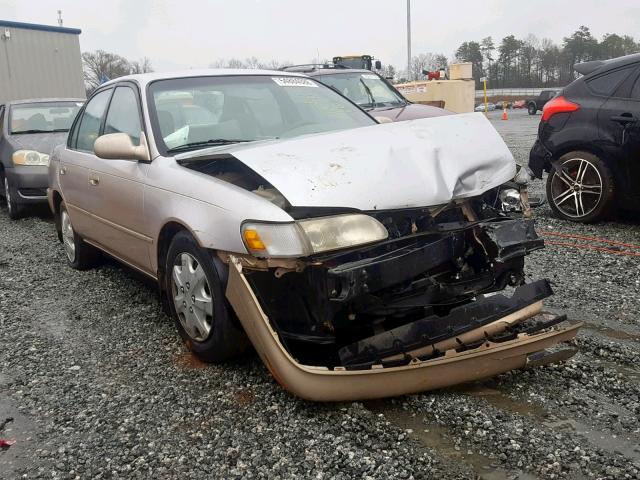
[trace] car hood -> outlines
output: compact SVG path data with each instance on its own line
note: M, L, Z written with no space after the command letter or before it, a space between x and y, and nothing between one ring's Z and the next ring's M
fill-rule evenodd
M276 141L214 148L181 154L175 158L179 161L216 156L232 156L256 172L273 185L294 207L340 207L364 210L393 209L442 205L454 200L478 195L512 179L516 172L515 160L500 136L484 115L471 113L372 126Z
M41 153L48 154L50 155L56 146L64 143L66 140L68 132L51 132L47 133L14 134L10 136L10 142L16 150L21 149L35 150Z
M453 112L434 106L408 103L405 106L389 108L389 107L376 108L366 111L371 115L375 117L383 116L395 122L435 117L454 114Z

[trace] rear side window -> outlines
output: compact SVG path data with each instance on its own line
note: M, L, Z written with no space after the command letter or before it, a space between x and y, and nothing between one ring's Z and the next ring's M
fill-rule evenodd
M79 150L93 152L93 148L95 141L99 135L102 121L112 90L110 89L101 92L92 97L87 104L79 124L75 146Z
M105 123L104 134L117 133L126 133L131 138L133 145L139 145L140 141L141 126L139 112L137 97L133 89L125 86L116 88L112 99L109 108Z
M616 89L638 65L633 65L627 67L609 72L587 81L588 87L595 95L611 96Z

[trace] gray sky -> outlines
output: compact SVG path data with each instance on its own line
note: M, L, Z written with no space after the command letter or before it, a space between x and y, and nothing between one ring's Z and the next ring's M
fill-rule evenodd
M402 69L406 64L406 0L400 0L116 0L0 0L0 19L56 25L57 9L62 9L65 26L82 28L80 43L83 51L101 49L117 53L131 60L148 56L157 70L208 66L214 59L255 56L264 60L275 59L305 64L316 57L329 58L340 54L367 53ZM510 33L522 38L530 33L559 42L581 24L587 25L598 38L607 33L630 34L640 40L640 0L444 0L412 0L413 54L425 52L443 53L449 58L462 41L475 40L491 35L496 43Z

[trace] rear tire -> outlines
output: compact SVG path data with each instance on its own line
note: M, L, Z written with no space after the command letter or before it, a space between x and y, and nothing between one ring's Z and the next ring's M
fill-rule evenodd
M73 229L71 222L65 203L63 201L59 207L60 215L61 237L68 263L71 267L77 270L86 270L94 267L97 263L99 256L98 251L93 247L85 242Z
M219 363L238 356L245 351L249 343L244 331L234 323L233 312L225 297L222 278L226 266L208 250L201 248L187 231L181 231L175 235L169 247L165 262L163 286L167 296L170 312L180 335L189 349L203 361L211 363Z
M529 115L536 115L538 109L534 103L530 103L527 108L528 108L528 111Z
M560 218L582 223L590 223L598 221L605 217L609 212L614 203L616 190L614 177L605 162L595 155L585 151L574 151L566 154L553 164L546 183L546 196L553 213Z

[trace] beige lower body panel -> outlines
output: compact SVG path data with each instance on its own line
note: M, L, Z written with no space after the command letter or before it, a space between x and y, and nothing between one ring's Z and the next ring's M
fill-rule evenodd
M489 377L526 366L529 355L562 342L573 339L581 325L553 329L534 335L520 334L516 339L499 343L486 342L480 347L462 352L448 350L444 356L431 360L421 361L416 359L407 365L396 367L375 367L364 370L329 369L324 367L302 365L289 355L273 329L243 273L241 263L232 256L229 263L229 274L226 295L252 343L263 361L274 377L286 390L304 399L316 401L348 401L380 398L420 392ZM529 317L539 311L538 304L527 312ZM501 322L505 327L513 322L513 317Z

